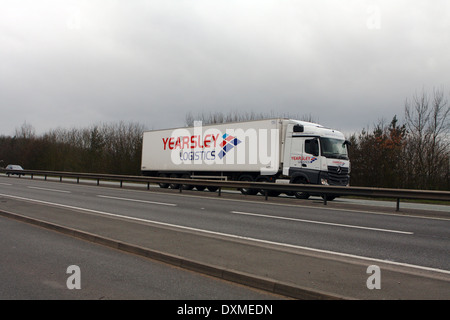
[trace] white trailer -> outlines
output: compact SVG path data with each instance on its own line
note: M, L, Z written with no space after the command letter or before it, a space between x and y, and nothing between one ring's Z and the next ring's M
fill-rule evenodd
M202 126L198 121L193 127L150 131L144 133L143 138L142 163L141 172L147 176L218 179L241 181L256 181L344 185L349 185L350 165L347 152L348 143L341 132L313 123L296 120L276 118L272 119ZM189 186L161 184L161 187L183 188L192 188ZM309 194L302 192L294 194L299 198L308 198ZM240 190L246 194L256 194L258 190ZM212 192L217 188L207 188ZM204 186L195 188L203 190Z

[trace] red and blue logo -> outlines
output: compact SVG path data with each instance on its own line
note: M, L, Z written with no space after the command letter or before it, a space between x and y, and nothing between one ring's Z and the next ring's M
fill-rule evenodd
M235 137L226 133L222 136L223 140L220 144L220 145L222 148L218 156L221 159L226 156L227 152L234 148L236 146L241 143L241 141Z

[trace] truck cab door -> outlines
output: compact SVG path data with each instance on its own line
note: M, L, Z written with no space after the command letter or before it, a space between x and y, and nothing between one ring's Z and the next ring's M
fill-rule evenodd
M291 140L289 158L289 166L292 168L302 168L303 151L304 147L304 138L300 137L292 137Z
M304 171L307 176L310 177L309 181L317 180L318 171L320 170L320 154L319 139L314 137L291 137L288 142L287 145L290 149L288 154L289 158L284 162L289 165L289 167L285 166L284 169L284 174L288 175L288 170L291 169Z

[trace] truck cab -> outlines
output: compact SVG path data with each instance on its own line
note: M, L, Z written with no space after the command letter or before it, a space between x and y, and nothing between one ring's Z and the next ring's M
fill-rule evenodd
M324 127L318 124L291 120L286 129L286 135L284 144L283 175L289 178L291 183L332 185L345 186L349 185L350 162L348 156L347 147L349 143L341 132ZM303 192L295 195L299 198L308 198L310 195Z

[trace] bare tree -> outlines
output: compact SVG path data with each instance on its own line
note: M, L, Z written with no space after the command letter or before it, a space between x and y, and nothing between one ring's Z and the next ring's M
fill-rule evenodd
M26 122L24 122L20 128L16 128L15 133L15 137L18 138L27 139L34 138L35 136L35 131L34 127Z
M411 101L407 100L405 103L405 113L406 125L408 132L408 140L406 152L407 157L406 161L407 169L409 173L408 177L417 188L439 188L446 180L448 184L448 178L450 151L450 125L449 121L450 109L448 99L444 97L442 90L434 90L431 100L425 92L420 95L415 95Z

